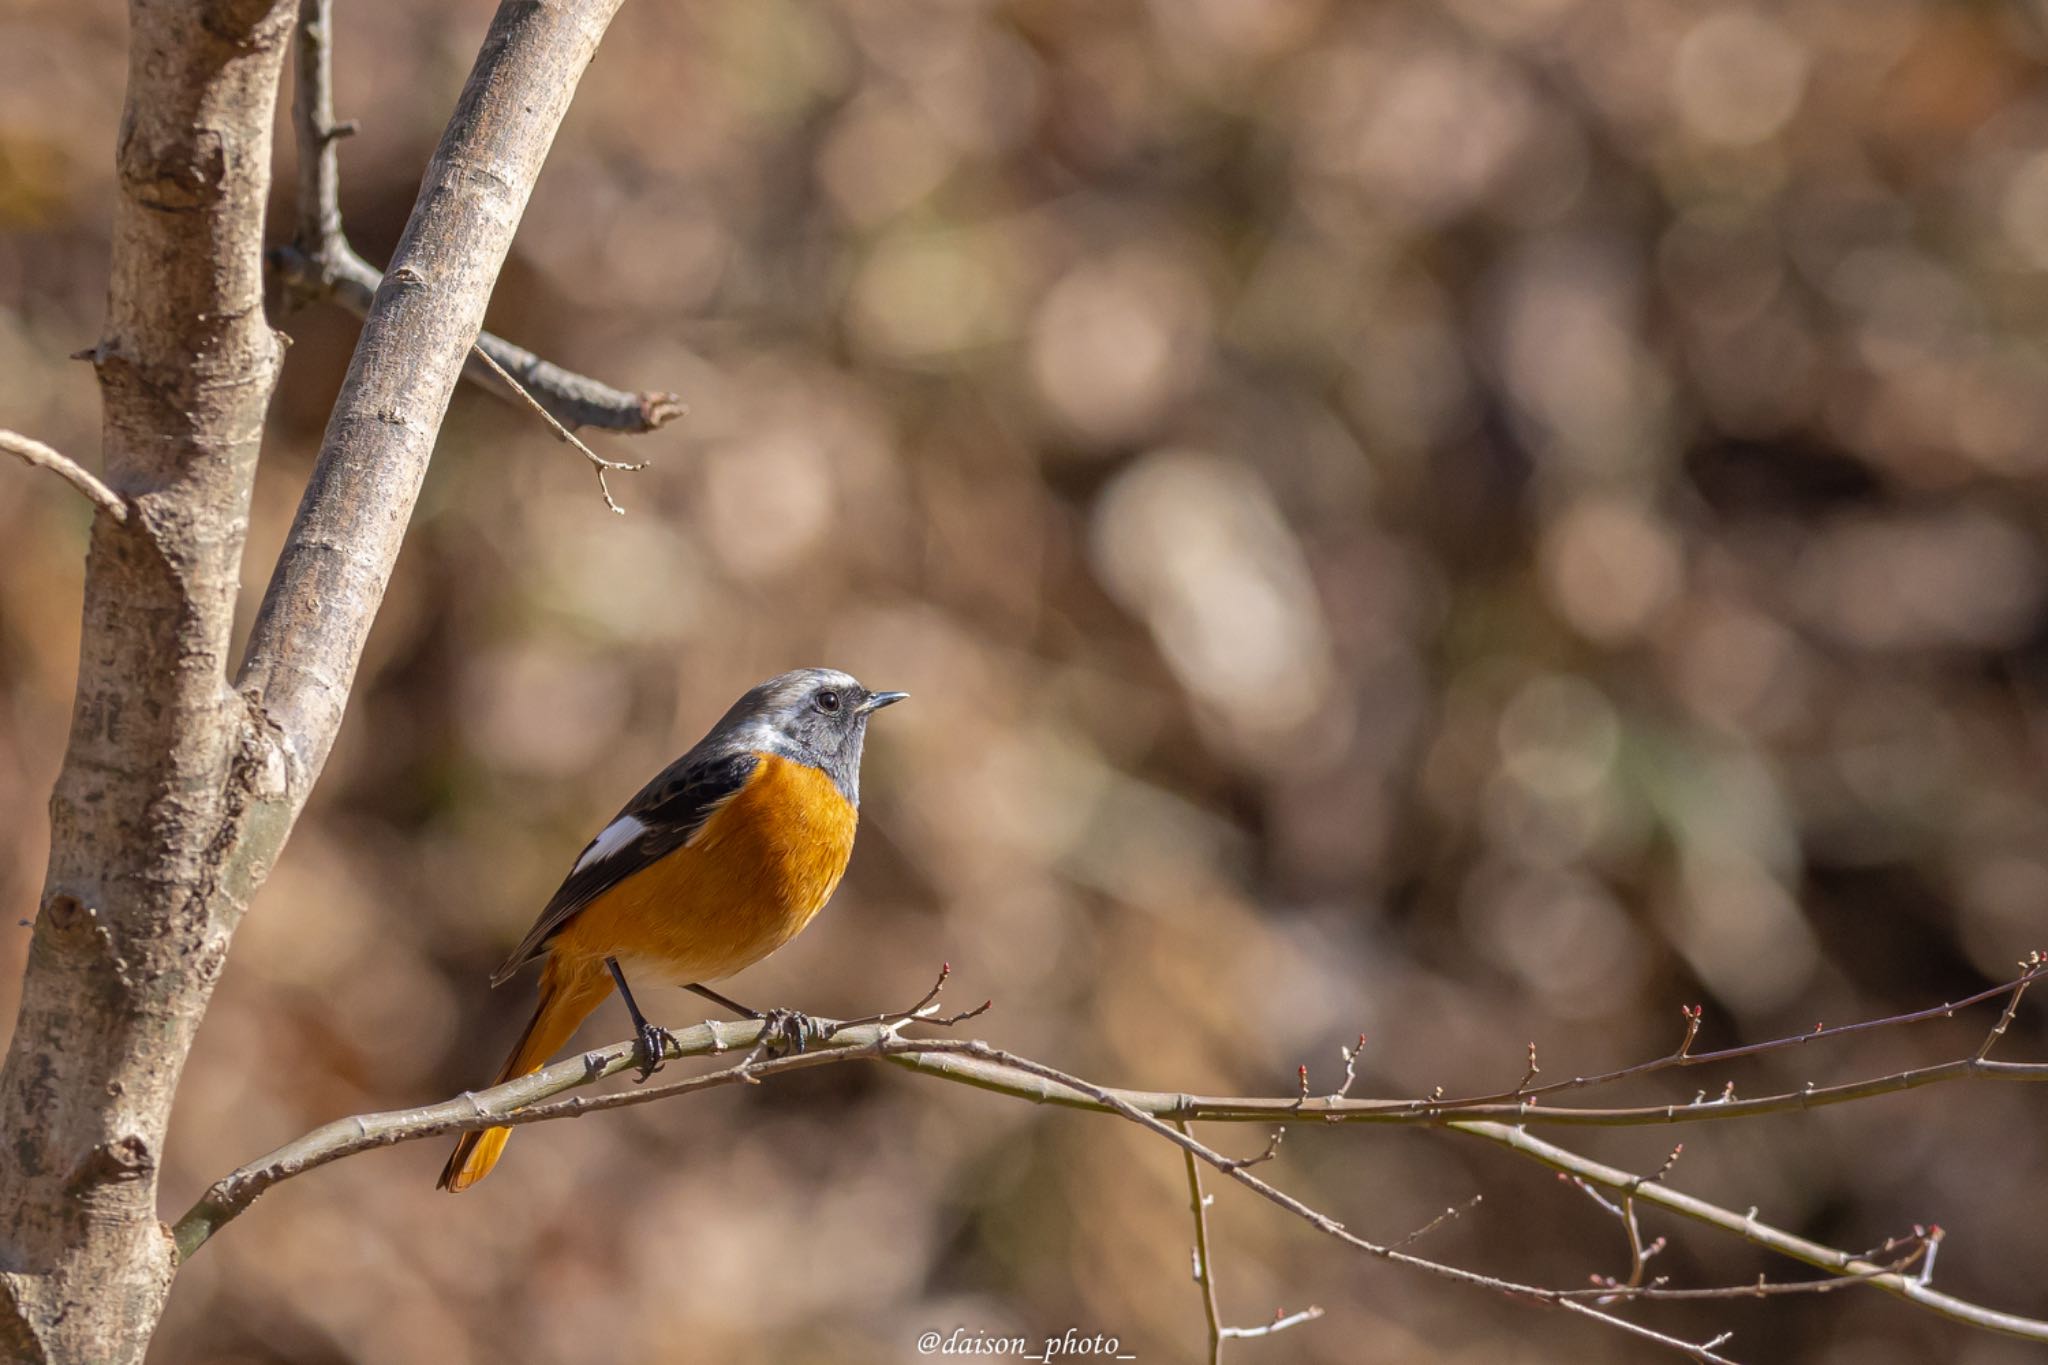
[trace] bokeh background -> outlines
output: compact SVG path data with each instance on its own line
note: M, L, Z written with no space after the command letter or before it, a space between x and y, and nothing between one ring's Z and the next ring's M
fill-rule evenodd
M606 513L583 463L522 414L471 390L458 396L327 778L245 927L185 1080L164 1187L170 1213L228 1168L336 1115L440 1098L488 1077L530 1006L530 983L486 984L589 833L756 678L826 662L916 697L875 727L859 854L832 911L734 994L844 1016L908 1002L947 959L985 1037L1103 1081L1224 1093L1335 1085L1338 1045L1366 1032L1361 1093L1492 1090L1516 1081L1533 1038L1551 1075L1664 1052L1694 1000L1715 1046L1938 1002L2002 979L2047 935L2048 35L2029 4L1930 0L1385 0L697 0L625 7L558 142L491 310L498 331L615 384L683 392L689 419L606 451L653 460ZM1203 1340L1179 1156L1128 1128L876 1069L846 1068L523 1133L494 1179L458 1201L431 1192L440 1142L360 1157L274 1191L182 1274L154 1358L170 1362L910 1361L921 1330L1113 1333L1142 1360L1194 1359ZM1939 1285L2021 1313L2048 1314L2042 1098L1980 1085L1720 1128L1582 1135L1572 1146L1648 1170L1683 1136L1676 1185L1855 1249L1939 1220ZM98 332L125 31L113 0L0 3L0 420L95 462L97 393L75 351ZM1229 1352L1235 1362L1629 1360L1642 1351L1586 1325L1354 1257L1233 1188L1215 1206L1225 1315L1242 1324L1317 1302L1323 1321ZM1384 1240L1481 1191L1485 1204L1423 1245L1457 1263L1567 1286L1626 1265L1614 1223L1539 1168L1439 1133L1297 1128L1265 1175ZM68 719L86 508L56 480L0 470L0 1018L10 1017ZM343 0L336 28L345 216L358 247L385 258L491 7ZM1851 1291L1816 1299L1646 1307L1637 1316L1757 1361L2020 1361L2021 1348ZM245 571L252 606L295 503L357 324L319 307L294 315ZM1960 1055L1991 1021L1975 1017L1637 1088L1637 1098L1779 1089ZM1732 1240L1652 1217L1677 1242L1656 1267L1691 1285L1800 1273ZM2038 1055L2043 1015L2029 1008L2007 1046ZM582 1036L623 1037L615 1003ZM1205 1135L1254 1152L1254 1129Z

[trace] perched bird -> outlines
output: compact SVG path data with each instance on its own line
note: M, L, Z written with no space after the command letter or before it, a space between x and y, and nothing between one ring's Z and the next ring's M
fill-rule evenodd
M617 985L631 1016L641 1048L642 1079L654 1071L665 1035L641 1013L627 982L683 985L750 1015L702 985L741 972L793 938L829 900L847 865L855 838L862 752L869 716L908 694L870 691L844 672L805 668L770 679L749 690L696 745L647 784L586 847L527 935L492 979L500 985L528 962L544 957L537 1009L493 1084L536 1072ZM490 1173L511 1132L499 1127L463 1135L439 1178L439 1187L458 1193Z

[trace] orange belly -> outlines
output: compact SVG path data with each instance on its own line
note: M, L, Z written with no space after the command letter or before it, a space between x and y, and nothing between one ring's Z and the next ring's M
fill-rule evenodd
M776 755L765 754L745 787L715 812L688 844L604 892L570 919L553 939L549 950L559 958L596 960L615 955L635 986L642 978L675 984L717 981L746 968L793 938L828 901L845 871L854 841L858 812L823 771Z

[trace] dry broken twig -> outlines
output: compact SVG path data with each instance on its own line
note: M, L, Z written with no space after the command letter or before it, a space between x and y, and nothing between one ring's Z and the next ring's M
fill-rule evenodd
M547 424L558 439L572 446L588 460L594 469L603 499L609 510L618 515L624 515L624 509L614 498L607 479L608 472L636 472L647 467L647 461L631 462L614 461L599 455L562 423L511 374L479 344L472 348L472 354L509 387L511 391Z
M0 430L0 449L16 456L32 466L46 469L72 484L76 489L117 522L126 522L129 508L122 498L90 471L48 445L12 431Z

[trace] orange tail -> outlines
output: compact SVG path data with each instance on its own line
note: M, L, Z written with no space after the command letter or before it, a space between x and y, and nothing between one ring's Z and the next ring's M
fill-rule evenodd
M494 1080L493 1085L538 1071L612 990L611 978L601 964L566 961L550 956L540 978L540 998L535 1013ZM462 1134L436 1185L457 1194L484 1178L498 1162L512 1130L498 1127Z

